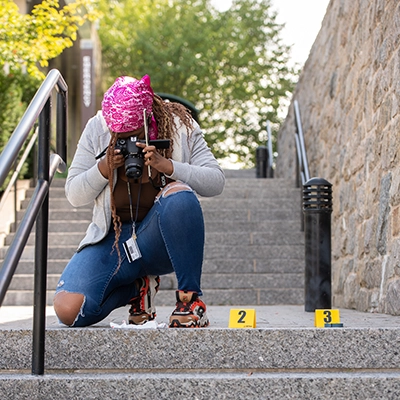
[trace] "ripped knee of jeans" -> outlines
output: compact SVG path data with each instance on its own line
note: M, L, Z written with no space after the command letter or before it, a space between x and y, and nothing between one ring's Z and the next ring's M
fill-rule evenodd
M56 293L53 302L53 306L57 316L60 321L64 324L72 327L80 315L83 315L83 307L85 303L86 299L84 295L80 293L75 293L64 291L60 291Z
M193 192L193 190L190 186L185 183L178 181L174 181L176 182L172 182L167 185L162 189L157 197L158 199L161 195L163 197L167 197L169 194L182 191L188 191Z

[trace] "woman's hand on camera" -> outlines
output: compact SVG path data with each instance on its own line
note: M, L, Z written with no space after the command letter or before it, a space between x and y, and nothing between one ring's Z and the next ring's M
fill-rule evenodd
M143 148L144 158L144 163L146 166L150 166L158 171L167 175L172 175L173 171L173 165L171 160L167 159L157 152L156 147L153 145L146 146L146 143L136 143L137 146Z
M107 156L105 156L99 161L98 166L99 170L103 176L107 179L109 178L109 173L108 160ZM114 169L116 169L124 165L124 157L119 149L114 149L113 165Z

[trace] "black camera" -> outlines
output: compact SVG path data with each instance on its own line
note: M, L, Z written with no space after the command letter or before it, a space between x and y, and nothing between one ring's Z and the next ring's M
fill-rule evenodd
M138 138L134 136L123 139L117 139L116 143L115 148L120 150L125 159L125 171L127 178L138 179L142 176L144 161L143 149L135 145L137 142L146 143L145 140L138 140ZM170 142L168 139L161 139L159 140L150 140L148 145L152 145L159 149L165 149L169 148Z

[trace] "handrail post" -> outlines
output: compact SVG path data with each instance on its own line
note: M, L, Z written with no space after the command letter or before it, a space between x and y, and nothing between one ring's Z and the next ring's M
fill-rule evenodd
M45 329L47 282L47 257L48 235L49 205L49 194L47 192L36 221L35 256L34 300L33 327L32 371L33 375L44 375L45 338ZM49 159L50 147L50 130L51 108L51 98L49 97L39 117L38 157L38 182L49 182L49 169L50 163Z

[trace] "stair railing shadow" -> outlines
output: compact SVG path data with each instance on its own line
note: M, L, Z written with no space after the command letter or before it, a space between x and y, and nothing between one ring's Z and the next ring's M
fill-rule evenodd
M67 115L67 96L68 88L63 77L58 70L53 69L48 74L36 93L0 156L0 186L3 184L16 161L19 153L38 120L37 169L35 176L36 186L32 197L6 254L0 272L0 306L1 306L31 232L33 226L36 220L35 255L34 290L33 330L32 351L32 374L41 376L44 372L45 335L45 318L46 296L48 231L49 217L49 191L51 182L56 172L63 173L66 169L66 163L67 147L66 143ZM51 122L51 96L55 88L57 92L56 111L56 153L50 154Z

